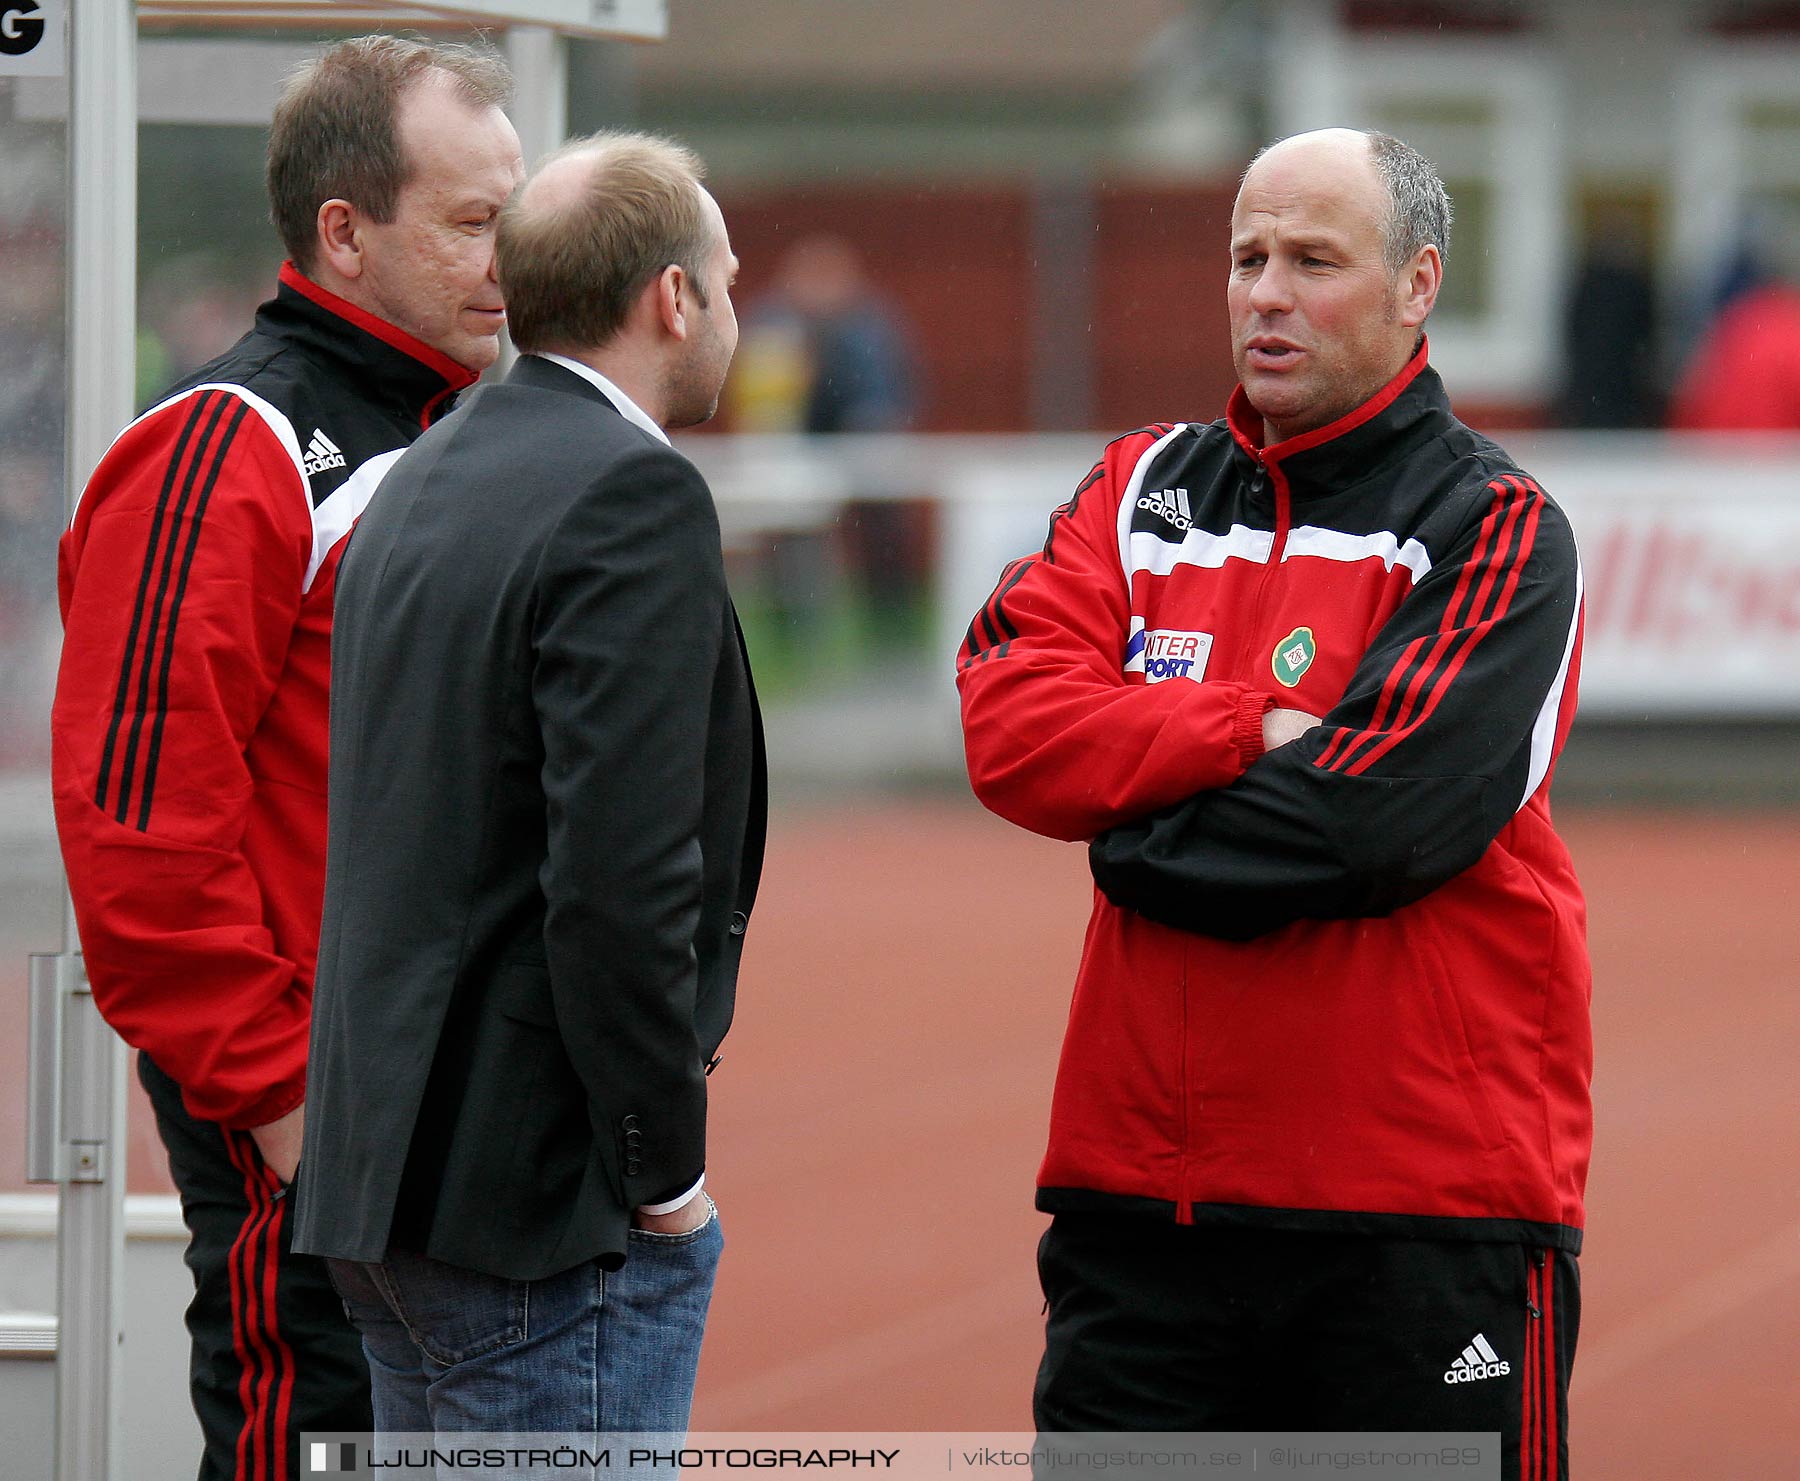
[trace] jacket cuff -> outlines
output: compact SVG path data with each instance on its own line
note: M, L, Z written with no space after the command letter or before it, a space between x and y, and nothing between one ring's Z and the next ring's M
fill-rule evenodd
M1271 710L1279 706L1275 696L1259 691L1247 691L1239 702L1233 733L1233 740L1246 769L1264 754L1263 718Z
M196 1119L212 1121L229 1129L246 1131L272 1123L301 1106L305 1099L305 1085L303 1080L296 1085L286 1084L275 1086L255 1099L222 1114L215 1108L195 1105L184 1085L182 1092L184 1106Z
M704 1188L705 1176L704 1172L683 1192L648 1203L640 1204L636 1211L641 1214L654 1216L673 1212L683 1206Z

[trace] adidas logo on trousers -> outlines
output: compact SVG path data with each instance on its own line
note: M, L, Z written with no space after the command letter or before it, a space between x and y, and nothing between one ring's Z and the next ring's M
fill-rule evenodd
M1511 1365L1500 1359L1483 1334L1478 1333L1444 1374L1444 1383L1449 1384L1463 1383L1509 1375Z

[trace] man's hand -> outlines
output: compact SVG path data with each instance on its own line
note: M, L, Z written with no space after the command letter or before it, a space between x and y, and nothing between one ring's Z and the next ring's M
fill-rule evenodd
M296 1170L301 1151L304 1121L304 1108L303 1104L275 1121L249 1129L263 1160L284 1184L291 1182Z
M711 1205L703 1191L697 1191L686 1203L671 1212L653 1215L635 1211L632 1217L632 1227L648 1232L662 1234L684 1234L698 1228L706 1222L711 1213Z
M1266 712L1263 717L1262 726L1265 751L1270 751L1299 737L1307 730L1321 723L1321 717L1300 710L1277 707Z

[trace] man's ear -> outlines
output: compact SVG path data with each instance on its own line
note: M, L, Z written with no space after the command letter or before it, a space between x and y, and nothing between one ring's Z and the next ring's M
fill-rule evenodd
M360 277L364 268L363 245L360 235L360 220L354 208L345 200L335 198L322 203L317 214L315 226L318 261L331 267L341 278L352 279Z
M655 281L654 288L658 317L664 331L677 340L685 340L688 334L691 289L684 269L678 264L670 264L664 268Z
M1434 306L1442 281L1442 264L1440 251L1434 244L1426 244L1402 273L1400 284L1399 319L1404 326L1413 327L1423 324Z

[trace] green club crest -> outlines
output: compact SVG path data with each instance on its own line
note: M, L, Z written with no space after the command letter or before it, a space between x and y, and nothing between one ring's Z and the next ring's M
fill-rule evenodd
M1302 626L1295 629L1276 644L1271 657L1271 666L1275 679L1287 688L1295 687L1313 663L1317 651L1313 630L1309 627Z

